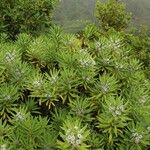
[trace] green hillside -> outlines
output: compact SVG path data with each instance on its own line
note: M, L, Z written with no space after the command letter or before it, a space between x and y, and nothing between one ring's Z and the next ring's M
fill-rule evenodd
M81 30L86 25L86 21L92 21L92 23L95 19L94 15L95 11L95 0L75 0L65 0L61 1L56 9L55 8L54 20L56 23L64 27L64 29L68 31L75 32Z
M63 26L66 30L70 31L79 30L83 28L86 23L82 23L88 20L93 22L95 20L94 15L96 0L73 0L64 0L62 1L61 1L57 8L56 7L54 18L55 22ZM130 25L139 26L144 25L148 27L150 26L150 0L120 0L120 2L124 2L128 8L126 9L132 13L132 24ZM99 0L104 2L107 0Z

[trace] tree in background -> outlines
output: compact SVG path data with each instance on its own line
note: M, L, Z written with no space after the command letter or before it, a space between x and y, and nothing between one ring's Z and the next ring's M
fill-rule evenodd
M8 38L15 39L17 34L24 32L31 33L32 35L36 35L39 33L44 31L47 27L51 26L52 11L57 0L2 0L0 3L0 33L6 33L8 37Z
M116 30L119 31L126 28L128 25L131 17L130 13L126 12L126 8L125 5L119 2L117 1L119 0L110 0L106 3L100 2L98 0L96 8L97 9L96 11L96 15L101 24L101 25L104 29L108 29L108 28L112 27Z

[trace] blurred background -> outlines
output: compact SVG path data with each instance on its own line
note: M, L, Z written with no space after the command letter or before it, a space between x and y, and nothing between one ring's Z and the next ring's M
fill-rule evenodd
M97 23L97 21L95 17L95 8L96 0L61 0L59 3L59 4L55 10L53 19L56 24L61 25L64 29L65 31L70 32L77 32L82 30L85 26L87 24L91 22ZM150 29L150 0L118 0L125 3L127 7L127 11L130 11L132 14L132 21L130 25L131 28L135 26L139 28L140 27L142 26ZM108 0L99 0L105 2Z

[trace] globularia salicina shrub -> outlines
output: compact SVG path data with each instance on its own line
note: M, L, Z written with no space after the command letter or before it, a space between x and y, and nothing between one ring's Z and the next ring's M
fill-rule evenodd
M106 26L105 31L100 29L93 25L88 25L83 32L81 38L73 34L66 34L57 26L51 27L45 35L43 28L50 25L49 19L54 1L50 0L28 0L6 1L1 1L0 9L1 7L0 16L4 15L3 20L0 25L0 29L3 29L0 39L0 149L3 150L149 150L150 146L150 89L148 55L146 56L145 52L149 52L149 38L142 39L126 33L122 31L128 22L129 17L123 14L124 6L118 7L119 21L115 26L111 22L113 18L113 14L102 24ZM101 6L105 9L100 10L100 15L108 14L104 4ZM7 41L8 36L11 38L16 38L16 41L12 42ZM37 33L41 36L35 37L27 33ZM114 4L118 4L116 0L109 0ZM39 31L43 31L41 35ZM108 10L111 11L112 7Z
M91 150L95 149L108 150L116 149L121 150L147 150L150 146L150 90L150 81L146 78L142 63L134 56L132 46L126 40L125 33L121 33L111 30L104 34L100 34L96 28L97 27L89 26L84 31L85 44L83 48L82 41L72 34L66 34L58 27L51 28L49 34L34 38L26 34L19 34L17 42L11 43L1 39L0 48L0 115L1 119L0 126L0 141L2 150L8 149L13 150L19 149L22 150L42 149L78 150ZM96 35L91 38L92 34Z

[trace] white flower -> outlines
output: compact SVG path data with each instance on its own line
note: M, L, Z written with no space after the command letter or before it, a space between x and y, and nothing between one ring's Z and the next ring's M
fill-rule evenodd
M102 45L101 44L100 42L96 42L95 45L96 49L100 49Z
M116 116L120 116L121 115L121 111L117 110L116 109L115 114Z
M111 106L109 107L109 111L110 111L112 115L116 117L116 116L120 116L124 111L124 106L122 105L120 106L115 107L117 106Z
M87 49L80 49L80 53L88 54L86 53L88 53Z
M110 63L110 59L108 58L104 58L103 61L104 64L109 64Z
M124 108L125 109L123 105L122 105L118 107L120 111L124 112Z
M73 134L70 139L72 141L76 140L75 139L75 136Z
M25 119L25 115L23 113L19 112L16 114L16 120L21 120L21 121Z
M150 126L149 127L148 125L147 130L150 131Z
M50 79L51 84L55 84L57 82L58 78L58 76L54 75L56 76L52 76Z
M121 43L120 45L121 41L120 39L113 40L115 39L110 38L110 41L108 47L112 48L117 49L121 47Z
M2 144L1 146L1 150L6 150L6 144Z
M115 63L115 67L118 69L122 69L124 66L121 64Z
M76 142L76 138L74 134L70 134L68 135L67 135L66 139L68 143L70 143L74 145Z
M143 136L141 135L137 137L135 137L134 141L137 145L139 143Z
M109 85L107 84L103 85L101 87L103 93L107 93L109 90Z
M87 59L84 59L83 61L83 59L79 61L81 65L81 66L86 67L94 67L92 66L96 65L95 61L91 58Z
M8 63L11 63L13 60L14 62L14 60L16 57L16 53L15 52L9 53L11 52L7 52L6 55L6 57L5 58Z
M138 133L134 132L136 133L132 133L132 137L134 137L138 136Z
M79 145L80 145L82 141L78 139L77 141L76 139L76 144Z
M69 144L70 142L71 136L69 134L66 138L66 140Z
M36 87L40 88L42 85L42 80L37 80L33 82L33 85Z
M84 137L80 134L77 134L78 139L82 139Z
M142 135L136 132L131 134L133 135L131 136L133 141L137 144L140 142L143 137Z
M4 97L4 100L11 100L11 96L10 95L6 95L8 96Z
M68 129L66 132L66 134L65 138L68 143L69 144L75 147L81 144L82 142L83 137L81 133L82 133L82 129L81 131L78 126L74 126L72 129Z
M47 95L46 93L46 98L49 99L53 96L49 93Z

